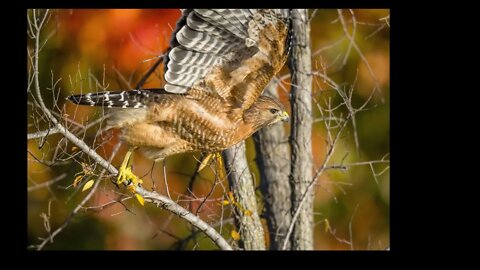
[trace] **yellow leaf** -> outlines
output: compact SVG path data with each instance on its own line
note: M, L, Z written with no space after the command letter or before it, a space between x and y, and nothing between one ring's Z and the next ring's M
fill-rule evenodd
M218 175L221 180L225 179L225 175L223 169L224 168L221 154L220 153L216 153L216 159L217 165L216 163Z
M73 152L75 151L78 150L78 147L74 146L71 148L72 153Z
M139 203L143 206L144 206L144 202L145 202L143 197L140 195L136 193L135 196L135 197Z
M221 155L220 152L217 152L216 154L216 158L218 162L219 167L222 168L223 168L223 160Z
M204 158L199 167L197 171L198 172L202 170L209 162L213 156L213 154L209 153L211 154L209 154Z
M81 175L77 176L74 180L73 185L73 187L76 187L83 177L83 175Z
M224 200L220 203L225 206L230 204L231 203L227 200Z
M331 229L328 219L325 219L325 232L331 231Z
M87 190L91 188L93 186L94 182L94 180L88 180L90 181L86 182L82 189L82 192Z
M237 241L240 239L240 235L236 230L232 230L231 233L230 232L232 238Z
M244 214L247 216L251 216L252 215L252 211L251 211L247 209L247 210L244 211Z

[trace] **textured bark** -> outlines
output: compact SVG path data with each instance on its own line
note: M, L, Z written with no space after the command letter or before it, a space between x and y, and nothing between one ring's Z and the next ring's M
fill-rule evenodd
M291 220L291 190L289 182L290 164L290 151L288 143L288 138L285 132L283 123L279 122L271 126L260 129L254 136L256 152L256 162L259 169L261 180L261 189L265 204L265 215L269 231L270 245L270 250L277 250L281 248L286 236ZM278 99L277 84L272 81L264 91L264 95L270 96ZM286 248L289 249L289 244Z
M300 211L298 218L294 225L293 231L291 237L291 248L295 250L313 250L313 192L308 192L306 200L301 209L297 209L302 198L307 189L309 183L312 179L312 154L311 145L312 109L311 88L312 84L311 69L310 28L306 9L294 9L292 13L293 41L292 52L290 56L289 67L292 74L291 102L292 110L292 126L290 140L292 155L290 182L292 189L292 211Z
M230 189L234 194L236 202L241 206L234 206L235 212L235 219L241 237L240 246L246 250L265 250L265 239L263 227L258 213L255 192L255 185L248 166L245 149L245 142L243 141L231 147L223 152L223 157L224 159L229 181Z

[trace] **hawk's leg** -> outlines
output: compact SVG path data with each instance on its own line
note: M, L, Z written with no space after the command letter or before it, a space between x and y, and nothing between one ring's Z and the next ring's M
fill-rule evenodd
M199 172L209 164L211 159L214 155L214 153L210 153L206 155L203 159L198 168L197 172Z
M131 186L132 191L135 192L135 187L139 186L143 181L132 172L131 167L130 165L133 159L132 154L134 150L134 148L130 148L126 154L121 166L119 169L117 180L117 185L124 183L126 185L130 188Z
M218 153L215 153L216 160L217 164L216 164L219 175L220 180L224 180L225 178L225 176L223 172L224 164L222 156L220 152L216 152Z
M197 172L199 172L209 164L212 158L215 158L217 162L217 167L221 169L222 168L223 168L222 156L221 156L220 152L215 152L217 153L210 153L204 158L199 166Z

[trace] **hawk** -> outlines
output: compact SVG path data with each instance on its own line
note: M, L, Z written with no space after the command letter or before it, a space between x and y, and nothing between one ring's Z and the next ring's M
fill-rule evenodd
M151 159L158 161L175 154L197 151L212 153L221 151L247 138L261 128L282 120L287 122L289 117L283 105L275 99L261 95L265 87L283 66L286 61L290 46L290 14L288 9L185 9L177 23L170 42L170 47L164 58L164 72L165 86L161 89L139 89L128 91L114 91L74 95L67 97L71 101L79 105L102 106L109 108L119 108L109 120L108 126L122 129L121 139L131 147L119 171L118 185L128 179L133 180L135 186L141 183L128 166L130 156L133 150L140 149Z

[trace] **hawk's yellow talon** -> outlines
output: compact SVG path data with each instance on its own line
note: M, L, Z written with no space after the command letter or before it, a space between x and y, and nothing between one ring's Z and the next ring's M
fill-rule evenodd
M225 176L223 170L223 159L220 152L216 152L218 153L215 153L215 158L216 158L218 174L220 179L225 179Z
M135 193L136 189L139 185L143 183L143 181L133 173L130 166L129 165L131 162L131 155L134 149L130 149L127 153L121 166L119 169L117 180L117 185L123 184L127 185L127 187L131 192Z
M199 166L198 170L196 171L199 172L205 168L208 164L211 159L214 155L213 153L209 153L203 160Z

